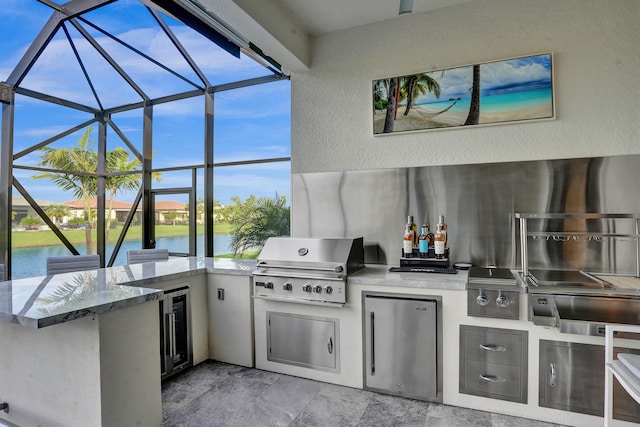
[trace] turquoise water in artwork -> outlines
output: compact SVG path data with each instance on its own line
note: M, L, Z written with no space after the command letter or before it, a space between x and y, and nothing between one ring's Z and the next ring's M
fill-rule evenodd
M481 97L481 112L492 113L510 112L514 110L529 108L543 107L552 103L552 93L551 89L540 89L538 90L522 91L513 93Z
M481 96L480 101L480 116L482 121L483 115L512 114L516 114L520 111L524 111L528 109L535 109L547 106L552 113L552 88L524 91L488 96ZM471 99L467 98L458 101L454 107L435 118L443 118L454 116L466 116L468 113ZM421 104L416 104L430 112L436 112L446 108L454 101L447 100ZM551 115L540 117L538 116L530 118L542 118L551 117Z

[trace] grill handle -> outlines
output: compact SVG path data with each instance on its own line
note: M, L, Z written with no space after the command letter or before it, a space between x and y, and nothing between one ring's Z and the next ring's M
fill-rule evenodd
M333 267L306 267L293 265L289 265L269 264L263 261L264 262L258 262L257 268L265 268L288 269L302 270L313 271L327 271L335 273L340 273L344 272L344 267L341 265L337 265Z

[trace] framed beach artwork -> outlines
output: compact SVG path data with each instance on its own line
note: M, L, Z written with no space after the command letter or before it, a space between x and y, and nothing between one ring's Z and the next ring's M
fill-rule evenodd
M553 87L552 53L533 55L433 71L373 81L373 134L387 134L400 132L529 121L555 118Z

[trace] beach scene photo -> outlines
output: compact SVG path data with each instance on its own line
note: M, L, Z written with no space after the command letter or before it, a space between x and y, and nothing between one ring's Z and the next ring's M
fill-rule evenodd
M465 126L554 118L552 63L552 55L548 53L428 72L373 81L373 134L383 134L399 132Z

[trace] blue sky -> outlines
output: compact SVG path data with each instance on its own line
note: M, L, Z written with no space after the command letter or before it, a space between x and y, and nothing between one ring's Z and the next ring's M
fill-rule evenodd
M288 80L215 94L214 149L215 162L243 161L262 158L285 157L290 156L290 88ZM114 3L85 15L88 20L194 82L202 84L172 45L143 5L136 0L119 0ZM160 105L154 108L154 168L202 164L204 100L201 96L191 99ZM24 81L23 87L93 106L98 106L64 33L59 31ZM0 31L0 79L4 82L51 14L51 9L34 0L2 0L2 25ZM213 85L272 74L243 54L240 60L225 52L197 33L168 17L163 17ZM91 115L18 95L16 100L14 153L89 119ZM290 168L288 162L233 168L220 168L215 175L215 198L226 204L231 196L237 195L243 199L252 194L261 197L284 193L290 201ZM82 25L152 98L189 90L193 87L106 37L87 25ZM103 106L109 107L140 101L139 97L87 42L73 26L67 25L69 34L90 75ZM14 174L35 198L57 202L72 199L71 194L59 191L43 180L31 180L32 172L15 169ZM136 148L141 150L142 124L141 111L135 110L112 116L114 121ZM181 187L190 185L190 173L165 173L159 187ZM34 166L39 160L37 151L17 160L16 164ZM51 145L57 148L76 144L81 131ZM111 130L107 136L109 150L124 145ZM116 199L130 201L133 194L120 194Z
M551 58L549 54L526 57L481 64L481 96L488 96L497 94L551 87ZM441 94L439 100L432 93L418 97L417 104L441 101L459 97L464 99L470 97L470 89L473 81L472 66L466 66L435 71L427 73L439 82L441 89Z

